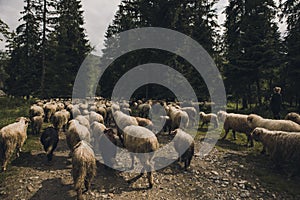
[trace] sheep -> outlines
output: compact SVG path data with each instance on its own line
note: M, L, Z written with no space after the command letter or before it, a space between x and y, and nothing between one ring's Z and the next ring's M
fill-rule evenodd
M67 144L69 148L71 151L72 152L75 145L82 140L84 140L88 142L89 143L91 142L90 135L90 133L86 126L80 124L79 121L75 120L71 120L70 122L69 120L69 125L68 129L66 133L66 138Z
M137 156L143 166L143 167L140 174L137 178L141 177L146 170L147 172L148 181L149 185L149 189L153 187L153 175L152 173L153 169L153 165L151 164L151 160L153 156L155 151L159 148L159 144L157 139L154 133L147 129L143 127L134 125L131 125L124 128L124 145L125 147L131 154L132 163L131 168L132 170L134 167L134 157Z
M115 161L114 158L116 157L117 149L116 150L117 140L115 134L111 128L107 129L104 125L98 122L93 122L91 125L91 135L92 133L94 139L93 148L96 154L100 153L106 166L112 166Z
M139 126L145 127L152 131L154 127L153 128L153 124L151 120L144 118L139 117L135 117L137 121Z
M31 106L29 112L29 117L31 121L33 117L36 116L44 116L44 112L43 108L39 106L34 104L34 105Z
M105 107L103 106L99 106L101 107L97 107L96 112L96 113L100 114L103 118L103 120L107 122L107 111Z
M60 111L64 109L65 107L65 106L62 102L58 102L57 105L57 111Z
M189 118L190 124L192 127L195 126L196 122L196 116L197 112L195 108L193 107L185 107L181 108L181 110L186 112L188 114Z
M87 117L80 115L81 116L77 116L75 119L82 125L88 128L89 130L90 128L90 123L88 118L87 120Z
M179 156L179 161L184 162L184 169L187 170L187 169L190 165L192 158L194 154L194 149L195 143L193 137L187 133L180 129L176 129L171 133L175 134L175 138L173 139L174 143L174 147Z
M162 130L165 132L170 132L171 130L171 120L169 116L160 116L160 119L165 122L164 123Z
M104 124L104 120L102 115L97 113L93 111L91 111L89 115L89 120L90 124L94 122L95 121L99 122L100 123Z
M45 104L43 108L44 109L45 117L45 122L49 122L52 115L56 112L57 108L57 107L56 103L53 102L49 102Z
M119 137L122 144L124 144L123 135L123 131L126 126L134 125L138 126L138 123L135 117L132 117L127 115L120 111L117 111L113 113L113 116L116 123L117 129L117 133Z
M40 141L43 146L46 153L46 154L48 161L52 161L53 153L56 148L59 141L59 137L57 129L56 129L52 127L47 127L42 134L40 138Z
M218 126L218 119L216 114L211 113L205 114L204 112L200 112L199 115L200 119L202 122L201 129L204 125L205 124L211 123L210 122L214 124L214 128L217 128Z
M70 113L69 112L65 110L63 110L55 112L53 116L51 117L51 121L54 126L58 131L63 128L63 132L64 130L65 132L66 126L70 117Z
M151 105L147 103L143 103L143 104L138 105L137 109L138 111L139 117L148 118L149 118L149 113L151 109Z
M19 158L19 154L24 143L27 138L27 132L28 124L30 120L29 119L24 117L21 117L17 119L15 123L10 124L4 127L0 130L0 160L2 160L2 171L6 171L7 166L8 162L12 155L15 149L16 149L16 154Z
M77 193L77 199L79 200L83 200L83 195L82 197L83 192L89 191L91 186L91 183L94 178L96 174L96 161L94 153L92 149L89 144L85 141L80 141L74 146L74 150L72 154L72 175L74 183L74 187ZM86 190L84 191L82 190L84 185Z
M247 121L249 126L254 129L254 128L258 127L265 128L269 130L285 131L290 132L300 132L300 125L292 121L288 120L281 120L269 119L265 119L260 116L255 114L252 114L248 116Z
M300 115L298 113L292 112L290 113L288 113L285 118L285 120L290 120L294 122L295 122L300 125Z
M31 124L32 134L35 135L33 134L39 135L41 130L44 118L44 115L40 116L34 116L31 120Z
M275 163L277 167L280 167L287 162L294 164L295 167L298 167L300 164L300 132L294 132L274 131L268 130L264 128L255 128L251 134L254 139L262 143L264 147L262 153L268 151L269 154L271 158Z
M239 114L231 113L227 113L223 111L221 113L222 122L224 119L224 123L223 127L225 131L225 135L220 139L224 140L227 136L229 132L229 130L232 130L234 140L236 140L236 132L245 133L247 137L247 146L250 142L250 147L253 147L253 141L250 133L252 132L253 128L250 127L247 122L248 115ZM218 113L219 115L221 114L219 113Z
M168 113L169 118L170 116L171 122L171 130L168 132L170 133L176 129L180 127L180 128L187 128L189 123L189 119L188 114L184 111L179 110L172 106L169 106ZM181 124L181 127L180 126Z

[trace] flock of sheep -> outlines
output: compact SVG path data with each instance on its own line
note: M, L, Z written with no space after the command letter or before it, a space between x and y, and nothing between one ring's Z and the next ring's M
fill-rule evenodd
M83 199L83 189L89 190L96 173L96 160L95 155L101 155L105 164L110 167L116 164L117 147L126 148L129 152L141 154L131 154L131 168L134 168L134 155L136 155L143 166L139 178L146 172L150 189L153 185L153 153L159 149L160 145L157 135L163 132L176 136L173 141L173 146L179 157L178 161L183 162L185 171L189 166L194 154L194 139L187 131L192 127L198 126L197 117L202 121L201 127L207 124L212 123L216 129L222 121L225 134L222 139L226 138L230 129L236 139L235 132L246 133L248 140L247 145L253 146L253 139L263 144L263 153L268 152L272 160L278 165L290 161L296 165L300 165L300 116L296 113L289 113L284 120L265 119L255 114L246 115L230 113L221 110L216 114L203 112L197 113L195 106L200 106L195 102L183 107L178 103L168 103L161 101L133 101L129 103L124 101L116 103L100 98L95 98L90 104L88 100L72 104L71 100L38 100L30 109L29 118L19 117L16 122L3 127L0 131L0 160L2 164L2 171L6 170L8 162L15 150L18 156L27 137L27 128L30 122L32 134L40 135L40 140L46 153L48 161L51 162L55 150L59 141L59 134L65 134L72 159L72 174L78 199ZM164 109L164 114L158 117L163 123L163 127L157 127L149 115L157 103ZM52 123L41 133L43 122ZM183 150L182 146L189 147Z

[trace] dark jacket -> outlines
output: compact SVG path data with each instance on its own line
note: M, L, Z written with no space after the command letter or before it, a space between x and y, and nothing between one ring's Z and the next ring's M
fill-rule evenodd
M280 93L274 93L271 98L270 107L273 112L279 112L281 108L282 101L282 97Z

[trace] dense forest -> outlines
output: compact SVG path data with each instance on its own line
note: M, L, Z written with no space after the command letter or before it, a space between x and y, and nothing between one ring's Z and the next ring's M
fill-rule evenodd
M218 26L217 19L216 0L123 0L120 4L113 20L107 29L105 37L109 38L120 32L141 27L162 27L178 31L191 37L204 47L214 60L223 77L229 101L242 102L243 108L253 105L260 106L267 102L274 86L282 87L284 100L288 105L300 107L300 67L300 29L299 0L292 0L280 1L278 5L272 0L230 0L225 10L226 18L224 24ZM78 70L85 57L93 50L85 31L82 5L80 0L24 0L24 8L21 12L22 16L20 25L15 30L11 31L5 22L0 19L0 31L7 45L5 50L1 50L0 71L0 88L10 95L17 96L34 96L43 98L56 97L70 97L72 93L72 87ZM116 82L124 73L136 66L147 63L159 63L167 65L177 70L185 76L193 87L200 101L209 100L209 96L205 84L200 76L195 76L195 69L184 59L171 53L153 49L148 49L131 52L118 58L106 71L100 81L97 90L97 95L109 97ZM166 88L155 85L146 85L134 93L139 98L162 98L171 93ZM119 47L115 44L111 44L106 40L101 59L104 63L108 58L112 48ZM287 23L287 31L283 34L279 32L278 23ZM87 91L88 96L91 91Z

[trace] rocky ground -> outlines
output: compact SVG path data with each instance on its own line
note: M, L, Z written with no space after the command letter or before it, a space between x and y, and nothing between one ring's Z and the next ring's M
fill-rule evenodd
M218 143L211 153L203 158L195 156L188 171L181 170L181 165L176 162L165 168L154 173L155 183L153 189L148 189L147 180L145 176L130 185L126 182L137 175L105 168L102 164L98 163L97 175L92 185L92 190L84 195L86 199L183 199L181 200L191 199L300 199L300 194L299 177L295 177L289 178L272 168L272 164L266 156L250 154L248 148L241 148L232 141L229 140ZM39 145L38 136L34 141L39 148L23 152L20 157L13 161L7 172L0 174L0 199L9 200L21 200L25 199L38 200L60 200L76 199L71 174L71 162L65 140L62 133L61 138L52 163L50 164L46 162L46 158L44 153ZM171 140L170 136L164 135L158 139L167 141ZM200 146L200 139L197 139L196 146L196 153Z

